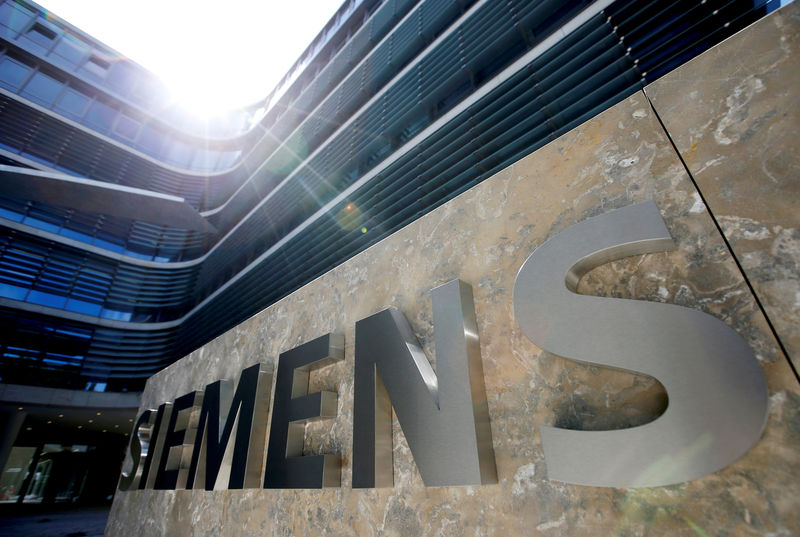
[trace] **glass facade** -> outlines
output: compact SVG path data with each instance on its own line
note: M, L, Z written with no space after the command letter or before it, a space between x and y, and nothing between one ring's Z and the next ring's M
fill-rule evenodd
M374 243L622 99L766 13L774 3L713 0L706 2L582 1L348 0L258 109L241 111L216 126L200 125L164 106L163 90L150 74L129 61L108 61L114 52L27 1L0 1L0 163L23 173L57 172L110 187L123 186L181 198L213 226L207 232L154 222L142 204L140 219L58 205L20 193L0 193L0 314L5 337L0 340L0 382L39 384L77 389L138 390L148 376Z

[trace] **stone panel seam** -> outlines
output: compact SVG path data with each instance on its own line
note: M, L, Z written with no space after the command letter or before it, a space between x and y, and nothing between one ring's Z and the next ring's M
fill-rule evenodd
M719 223L690 169L660 116L654 104L647 94L646 88L642 88L642 92L660 126L701 199L713 223L725 244L743 279L750 291L759 309L763 315L772 334L794 375L796 380L800 383L800 374L791 359L755 289L749 279Z

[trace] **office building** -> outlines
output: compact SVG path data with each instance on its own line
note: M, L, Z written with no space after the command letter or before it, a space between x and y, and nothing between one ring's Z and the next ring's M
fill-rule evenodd
M10 411L22 407L42 418L57 407L45 402L47 389L113 394L140 392L149 376L375 243L590 118L761 17L775 3L743 1L670 2L604 1L589 2L352 0L345 2L266 99L221 120L200 122L182 113L147 71L31 2L6 0L0 4L0 266L0 381L5 386L26 386L29 403L4 396ZM18 445L32 442L17 418ZM91 412L100 402L75 406Z

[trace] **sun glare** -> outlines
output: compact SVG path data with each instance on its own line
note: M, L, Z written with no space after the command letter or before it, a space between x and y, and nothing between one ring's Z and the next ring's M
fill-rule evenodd
M132 59L161 78L179 105L198 115L211 116L254 103L267 96L344 0L245 1L163 0L39 0L42 7Z

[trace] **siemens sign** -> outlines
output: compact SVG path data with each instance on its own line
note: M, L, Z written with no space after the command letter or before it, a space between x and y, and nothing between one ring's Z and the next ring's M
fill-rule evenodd
M654 202L645 202L601 215L570 227L536 249L521 267L513 289L516 321L530 340L546 351L584 362L646 374L662 382L670 401L664 414L646 425L614 431L579 431L541 426L548 478L592 486L634 487L667 485L701 477L725 467L743 455L759 439L767 417L767 386L762 370L749 347L732 329L711 315L674 305L579 295L574 292L582 275L596 266L625 256L669 250L673 242ZM498 482L471 287L456 279L432 290L437 371L433 370L404 315L393 307L356 322L355 343L352 481L353 488L389 487L393 485L391 411L393 407L426 486L478 485ZM274 373L270 365L258 364L243 370L235 388L231 380L221 380L143 413L137 419L131 438L132 469L121 476L119 490L160 489L315 488L340 485L339 455L302 456L305 422L336 416L337 396L332 392L308 393L309 371L344 359L344 336L328 334L279 355L274 396L269 398ZM268 449L264 452L270 401L272 412Z

